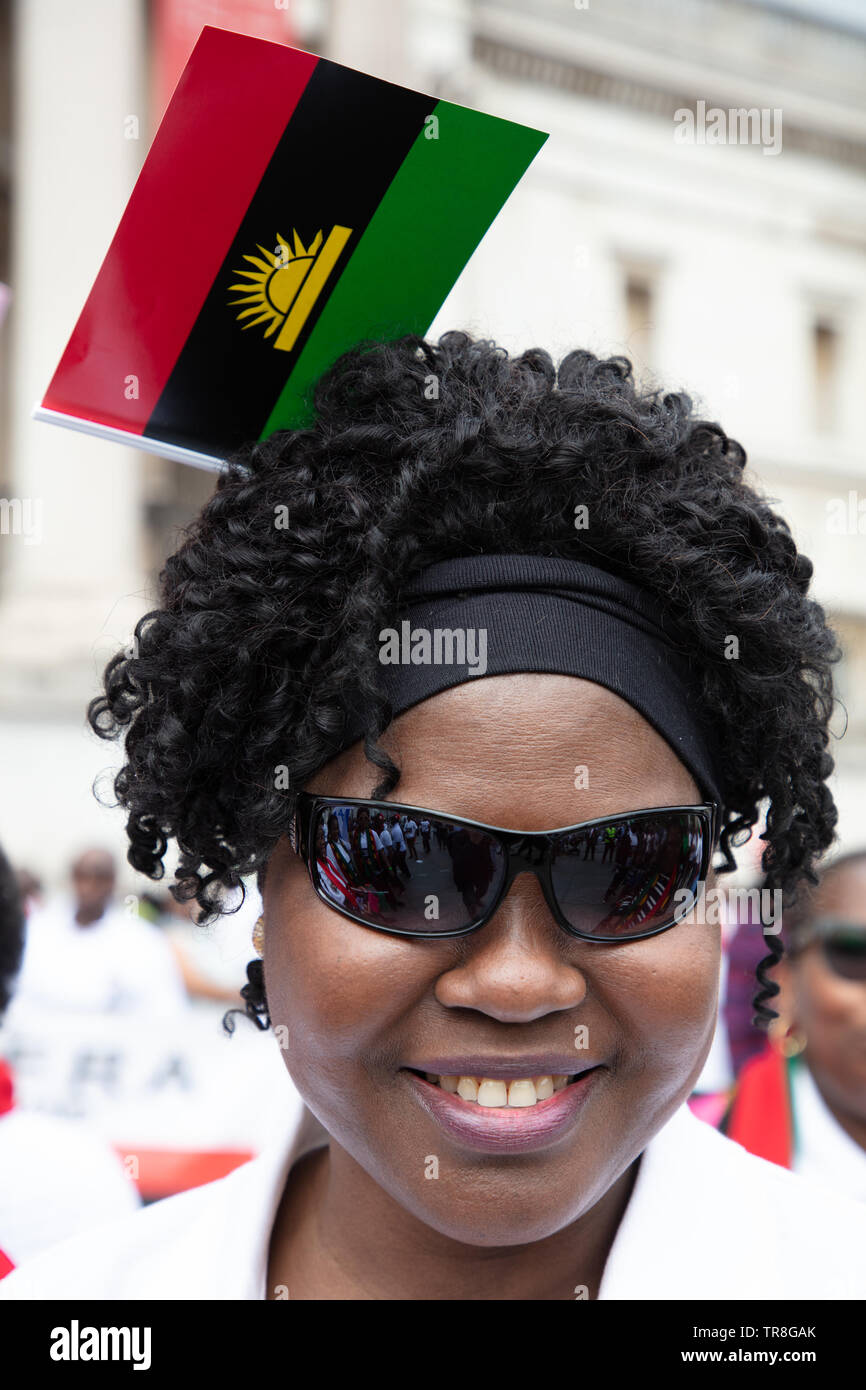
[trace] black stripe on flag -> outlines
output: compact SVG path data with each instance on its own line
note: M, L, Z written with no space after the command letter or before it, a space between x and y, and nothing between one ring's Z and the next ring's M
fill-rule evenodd
M279 143L166 384L147 423L145 435L206 453L214 453L214 439L220 439L225 454L244 442L257 439L326 301L392 180L436 103L435 99L321 59L316 66ZM245 329L235 315L249 305L231 305L241 294L228 288L243 281L236 271L256 268L242 258L245 254L260 256L258 246L276 249L278 232L291 244L295 228L306 248L320 229L325 240L335 224L353 229L291 352L272 346L279 330L265 339L266 322Z

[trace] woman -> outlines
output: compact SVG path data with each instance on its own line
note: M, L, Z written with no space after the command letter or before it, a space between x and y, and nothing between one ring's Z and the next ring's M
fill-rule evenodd
M838 857L821 870L818 887L805 894L783 923L788 955L776 970L781 989L779 1016L770 1027L771 1045L744 1067L722 1123L722 1129L751 1152L827 1184L857 1200L866 1202L866 851Z
M835 639L808 590L812 569L781 520L743 480L744 452L678 394L641 394L625 361L572 352L558 369L541 349L517 357L457 332L433 345L412 337L351 352L316 387L316 425L245 449L164 571L161 606L138 626L138 652L112 661L90 720L105 737L126 730L126 764L118 779L136 869L158 877L169 838L180 843L179 887L211 914L242 875L258 872L264 897L263 960L250 964L246 1012L281 1029L286 1064L305 1106L287 1119L285 1141L220 1182L171 1199L100 1239L8 1277L6 1296L184 1297L400 1300L861 1297L866 1285L866 1215L790 1174L754 1158L691 1115L686 1104L709 1049L716 1017L720 932L693 909L700 881L715 882L768 798L766 869L790 893L832 840L836 813L826 785ZM495 869L467 906L449 868L426 863L394 929L343 912L318 883L311 832L323 814L374 815L389 808L481 836ZM424 658L440 633L487 634L487 673ZM408 620L419 660L383 666L382 634ZM595 828L605 845L638 842L627 863L586 859L586 840ZM289 532L272 527L276 505L288 504ZM758 1005L765 1019L774 988L763 979ZM739 635L740 659L727 659L730 633ZM651 847L671 843L666 863Z
M327 819L327 833L325 846L327 859L335 869L341 872L351 884L360 884L362 880L360 872L352 857L351 852L341 836L340 827L337 816L332 814Z
M0 1056L0 1282L12 1271L73 1233L82 1232L103 1221L124 1216L140 1207L140 1198L116 1152L77 1120L46 1115L16 1104L14 1068ZM16 875L0 847L0 1022L13 999L30 921ZM62 1164L57 1164L57 1154L63 1154Z
M387 857L380 838L372 827L370 810L363 806L358 812L351 834L352 856L359 869L362 879L371 884L387 901L392 908L398 907L398 892L402 898L403 889Z
M389 829L395 856L395 869L408 880L412 877L407 861L407 847L399 816L395 815L390 820Z
M415 819L410 815L403 820L402 824L402 828L407 848L407 855L410 859L414 854L415 862L419 864L423 862L417 852L418 825Z

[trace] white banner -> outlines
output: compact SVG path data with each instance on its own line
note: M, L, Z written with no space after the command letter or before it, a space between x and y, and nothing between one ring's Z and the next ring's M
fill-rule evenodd
M237 1017L235 1033L229 1038L220 1027L224 1008L195 1005L179 1016L152 1022L136 1017L28 1011L23 1019L19 1013L0 1032L0 1053L13 1068L16 1107L79 1119L126 1156L146 1151L194 1155L258 1152L278 1130L287 1113L299 1104L273 1032L261 1033L247 1020ZM187 1170L214 1177L207 1165L191 1163ZM142 1187L146 1196L160 1195L147 1180Z

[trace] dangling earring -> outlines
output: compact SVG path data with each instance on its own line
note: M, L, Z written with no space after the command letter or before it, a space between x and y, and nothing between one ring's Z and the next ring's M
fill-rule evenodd
M768 1036L773 1047L783 1058L790 1059L799 1055L805 1050L807 1043L806 1034L800 1029L793 1027L789 1021L782 1017L778 1017L771 1022L768 1029Z
M255 923L252 934L252 944L257 956L263 959L264 947L264 921L263 916L260 916Z

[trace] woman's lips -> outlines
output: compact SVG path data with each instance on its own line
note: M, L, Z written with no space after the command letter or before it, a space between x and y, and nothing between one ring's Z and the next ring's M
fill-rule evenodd
M596 1066L581 1073L575 1080L549 1098L523 1108L484 1107L451 1094L407 1069L401 1070L421 1106L454 1140L486 1153L517 1153L542 1148L560 1138L573 1123L604 1068Z

